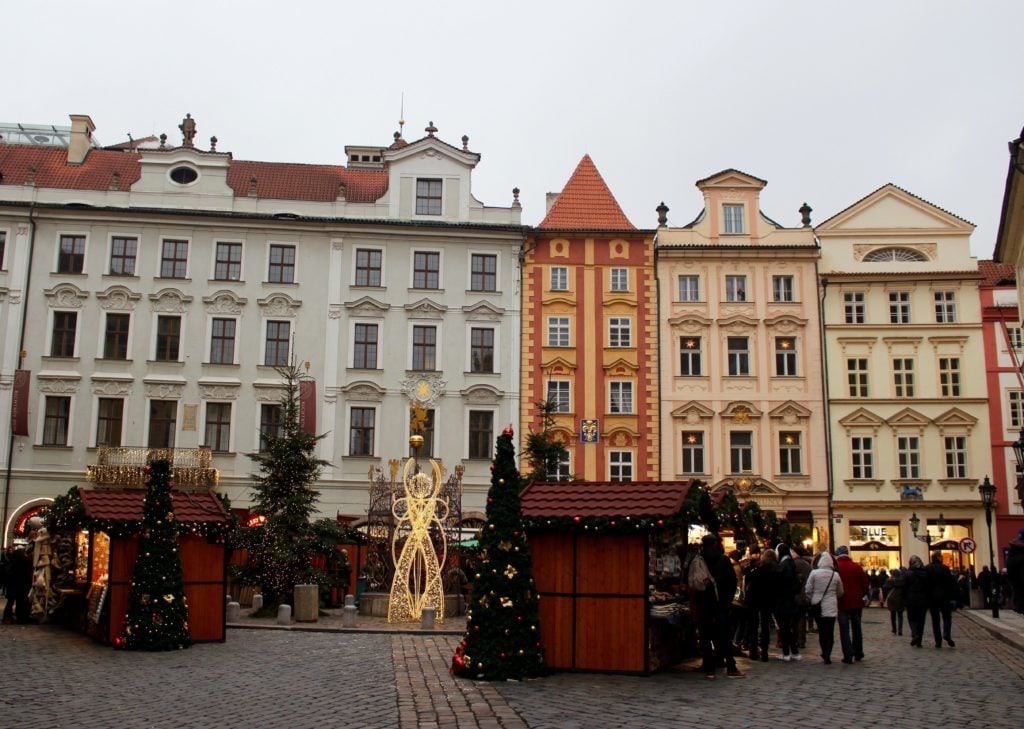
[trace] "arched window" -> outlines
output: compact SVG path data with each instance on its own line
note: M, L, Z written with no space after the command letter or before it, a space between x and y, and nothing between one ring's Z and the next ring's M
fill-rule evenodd
M873 250L864 257L864 262L902 262L906 261L921 262L929 260L920 252L911 249L894 247Z

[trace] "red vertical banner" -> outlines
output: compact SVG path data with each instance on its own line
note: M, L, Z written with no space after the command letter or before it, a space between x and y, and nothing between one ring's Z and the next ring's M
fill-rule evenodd
M29 370L16 370L14 374L12 400L11 423L13 435L28 436L28 411L31 374Z
M315 435L316 431L316 389L315 380L309 379L302 379L299 384L299 428L304 433Z

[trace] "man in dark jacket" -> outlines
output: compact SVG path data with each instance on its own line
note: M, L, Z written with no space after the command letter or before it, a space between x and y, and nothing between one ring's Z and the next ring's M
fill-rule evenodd
M870 588L868 576L862 567L851 559L847 546L840 546L837 550L837 569L843 585L843 594L839 601L839 613L838 618L840 639L843 656L842 663L851 664L854 660L859 661L864 658L862 624L862 613Z
M1024 528L1019 533L1016 540L1010 542L1007 560L1007 575L1013 591L1013 609L1019 613L1024 613Z
M925 616L928 608L929 596L928 574L920 557L916 555L910 556L909 569L905 572L904 589L904 597L912 639L909 645L921 648L922 642Z
M702 538L701 553L715 584L697 592L698 624L703 659L702 669L709 679L714 679L718 667L725 665L728 677L743 677L743 673L739 671L732 653L732 632L730 626L730 611L737 584L736 575L731 561L725 554L718 537L709 534Z
M942 561L941 553L937 551L932 554L930 564L925 569L928 580L928 604L935 643L935 648L941 648L943 637L951 648L956 644L951 637L952 607L956 599L956 583L949 568ZM941 617L941 632L940 629L940 615Z

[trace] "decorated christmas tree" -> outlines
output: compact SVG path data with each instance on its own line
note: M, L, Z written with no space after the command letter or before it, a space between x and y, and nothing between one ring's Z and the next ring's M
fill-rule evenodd
M521 513L520 491L521 479L515 465L512 426L498 438L487 502L487 521L481 530L479 560L476 570L469 577L473 585L467 616L466 634L457 649L452 664L453 673L469 678L493 680L522 679L544 674L545 667L540 635L538 599L532 575L532 562Z
M188 610L185 596L182 566L177 542L178 526L173 509L168 460L157 460L147 467L148 479L142 524L123 634L114 641L117 647L154 651L187 648L191 643L188 625Z

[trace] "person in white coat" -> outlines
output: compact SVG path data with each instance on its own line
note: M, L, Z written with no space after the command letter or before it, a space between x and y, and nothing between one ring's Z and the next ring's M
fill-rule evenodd
M816 614L819 641L822 659L825 664L831 664L831 654L834 643L834 631L838 610L838 598L843 595L843 586L832 556L826 551L818 556L816 568L809 573L805 587L805 593L809 596L812 614Z

